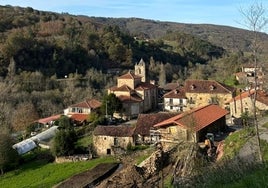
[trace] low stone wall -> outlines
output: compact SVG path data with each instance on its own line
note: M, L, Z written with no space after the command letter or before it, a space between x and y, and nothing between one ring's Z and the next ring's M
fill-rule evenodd
M151 156L146 159L141 163L138 165L136 165L136 169L139 173L143 175L143 177L147 178L156 173L161 169L163 168L165 161L165 157L166 155L164 151L163 150L162 145L160 145L157 150Z
M56 157L55 161L56 163L60 163L71 162L84 161L92 159L92 156L87 154L84 154L80 155L66 156Z

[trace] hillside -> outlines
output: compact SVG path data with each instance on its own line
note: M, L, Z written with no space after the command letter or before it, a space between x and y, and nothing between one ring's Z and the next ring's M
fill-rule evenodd
M250 31L238 28L226 26L206 24L190 24L170 22L165 22L135 18L108 18L90 17L91 20L100 24L104 24L115 25L119 26L123 30L128 31L131 35L138 36L143 36L147 37L151 39L158 39L164 37L167 33L179 31L180 32L196 36L217 46L220 46L230 51L237 51L239 50L244 51L248 51L249 44L252 36ZM263 33L262 36L262 40L265 46L268 46L268 35Z
M30 7L25 8L8 6L0 6L0 87L2 91L0 101L3 105L13 111L14 107L20 109L20 105L26 106L22 103L29 103L38 113L38 117L46 117L50 115L60 113L64 107L92 97L101 99L107 88L115 84L117 77L129 70L133 70L134 66L141 58L145 61L148 71L148 80L154 80L159 84L162 77L161 83L175 82L182 82L187 79L213 79L220 82L236 83L233 74L240 69L242 64L250 61L250 57L245 53L249 44L249 31L229 27L212 25L199 25L162 22L137 18L102 18L71 15L67 13L58 13L35 10ZM6 120L13 119L13 113L6 113ZM108 74L113 69L119 70L118 74ZM263 41L267 43L267 35L263 35ZM5 104L8 100L9 105Z

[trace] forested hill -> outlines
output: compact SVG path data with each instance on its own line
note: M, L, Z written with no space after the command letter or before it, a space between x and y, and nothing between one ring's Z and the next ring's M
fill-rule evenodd
M199 37L201 39L208 41L217 46L220 46L227 50L232 51L249 51L249 45L252 35L250 31L238 28L227 26L216 25L206 24L190 24L170 22L164 22L152 20L137 18L112 18L94 17L90 17L91 20L100 24L117 25L123 30L128 31L132 35L154 39L158 39L163 37L168 33L177 31ZM263 33L262 35L262 40L267 47L268 45L268 35Z
M57 13L35 10L29 7L25 8L8 6L0 6L0 76L4 77L7 76L11 59L15 61L16 66L15 73L19 73L23 71L27 71L31 72L38 71L47 76L56 75L57 78L61 78L71 73L76 73L85 75L88 70L92 68L98 69L104 71L110 68L132 69L134 64L142 58L148 62L159 64L172 65L172 69L169 68L168 81L172 81L173 73L183 68L198 64L206 64L213 59L218 59L224 56L231 51L246 51L249 44L250 37L249 32L244 30L228 27L212 25L199 25L164 22L134 18L125 19L103 18L70 15L66 13L61 14ZM153 78L157 77L160 65L155 70L151 70ZM263 35L263 41L267 42L267 35ZM188 72L183 74L187 76Z

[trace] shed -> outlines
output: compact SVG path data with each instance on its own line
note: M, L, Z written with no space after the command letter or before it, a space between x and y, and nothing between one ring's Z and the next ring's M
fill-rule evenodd
M162 140L175 141L183 140L188 141L199 142L205 140L205 136L207 132L213 133L224 132L227 128L225 116L229 112L217 105L211 104L202 107L196 108L173 117L154 125L154 127L158 129L161 133Z

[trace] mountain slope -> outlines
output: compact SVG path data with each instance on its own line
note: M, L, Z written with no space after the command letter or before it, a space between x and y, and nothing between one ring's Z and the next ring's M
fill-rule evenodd
M156 39L160 38L164 36L168 33L177 31L193 35L208 41L217 46L220 46L230 51L237 51L239 50L244 51L248 51L251 38L252 38L252 32L246 30L233 27L216 25L204 24L189 24L170 22L163 22L151 20L142 19L138 18L111 18L89 17L93 21L102 24L115 25L119 26L123 30L128 31L130 34L140 36L144 35L152 39ZM263 33L261 35L261 40L263 41L265 46L268 46L268 35Z

